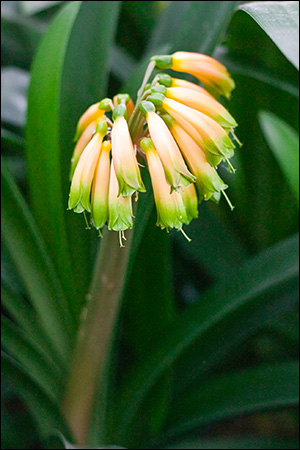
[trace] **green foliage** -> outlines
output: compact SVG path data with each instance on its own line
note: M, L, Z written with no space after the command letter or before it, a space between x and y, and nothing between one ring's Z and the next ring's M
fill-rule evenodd
M47 448L73 448L73 438L61 414L62 400L74 347L91 280L99 240L91 231L86 231L83 219L67 210L69 182L68 172L77 120L88 106L117 91L130 93L134 100L150 55L180 50L200 52L213 55L227 66L238 85L228 107L240 124L237 133L244 145L235 155L236 177L221 168L221 174L231 187L228 191L236 207L232 214L224 204L199 205L199 217L187 229L191 244L175 231L169 234L156 228L153 197L145 171L140 169L148 191L139 198L122 299L122 306L110 359L107 363L108 405L104 409L101 395L96 396L89 439L94 447L107 448L111 445L134 448L297 448L281 422L278 433L262 425L254 427L252 435L235 436L235 419L268 409L271 419L274 409L289 409L292 419L298 398L297 365L299 342L295 311L298 303L298 210L299 188L298 115L297 2L80 2L2 2L2 67L4 96L1 122L2 164L2 320L2 375L13 388L3 391L4 430L2 448L25 448L21 417L29 423L26 439L27 448L34 448L38 441ZM6 407L12 402L17 405L16 393L28 411L12 414ZM232 426L232 432L213 432L219 422Z

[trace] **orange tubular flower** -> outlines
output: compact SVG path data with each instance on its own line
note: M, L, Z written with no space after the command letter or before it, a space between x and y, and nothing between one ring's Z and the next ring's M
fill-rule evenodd
M210 154L219 158L212 158L213 160L217 159L217 165L221 159L228 159L232 157L234 152L234 145L227 134L227 132L215 121L206 115L196 110L171 99L166 98L161 94L154 94L149 96L149 100L157 104L157 106L161 107L177 121L193 138L205 153L209 162L211 161Z
M135 191L145 192L145 188L141 178L141 176L133 145L129 131L127 122L124 116L126 113L126 106L121 104L114 109L113 117L114 123L111 136L112 142L112 153L114 166L119 185L119 195L121 194L125 197L130 197Z
M151 60L155 61L157 69L171 69L175 71L188 73L194 76L203 83L204 87L213 95L217 97L223 95L228 98L230 98L231 93L235 86L234 82L230 76L226 68L218 61L206 55L189 52L177 52L171 55L162 55L151 58Z
M75 170L71 186L69 200L69 209L72 209L76 212L80 213L85 210L90 212L90 195L91 187L98 159L101 149L101 145L104 137L107 131L107 123L103 121L98 124L95 135L86 147L81 155Z
M74 150L71 161L70 178L72 179L74 172L80 157L84 149L90 141L94 134L96 130L97 125L97 121L93 121L95 122L90 123L85 130L84 130L77 143Z
M179 149L163 119L155 113L155 109L153 104L149 102L142 102L141 107L141 111L145 114L147 121L151 138L154 143L157 152L162 162L167 182L168 182L171 187L171 191L175 190L180 187L187 186L194 182L195 178L188 170Z
M91 105L80 118L77 126L76 133L74 140L76 141L79 139L83 132L89 124L103 117L105 111L101 109L99 109L100 102L97 103L92 105Z
M197 179L196 183L200 200L204 199L209 200L215 193L219 193L225 190L227 186L221 179L215 169L209 165L204 153L192 138L170 117L163 117L166 121L186 160L190 169Z
M108 219L108 198L110 175L110 159L111 143L108 141L104 141L101 147L101 151L95 172L92 191L92 205L91 209L92 217L92 222L96 229L100 230L104 226Z
M170 187L166 180L162 163L154 144L150 138L146 138L141 141L141 149L145 152L147 160L152 183L157 212L157 225L168 230L173 228L182 229L183 223L188 223L195 217L197 217L197 198L194 186L182 188L177 191L170 192Z
M111 168L109 190L109 216L108 229L115 231L122 232L129 228L132 228L133 224L132 199L132 197L123 197L119 192L119 186L114 167L114 164L111 164ZM121 243L121 238L120 241L120 245L123 246Z
M207 95L188 88L175 87L173 88L166 88L166 97L168 98L184 104L201 112L209 116L226 129L230 129L237 126L237 123L227 110L217 101L212 97Z

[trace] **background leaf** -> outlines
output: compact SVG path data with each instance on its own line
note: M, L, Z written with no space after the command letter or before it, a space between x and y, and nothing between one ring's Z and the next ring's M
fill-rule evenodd
M299 69L299 2L294 1L269 2L253 2L239 6L241 9L249 14L264 30L275 43L287 58L295 67Z
M266 111L262 111L259 116L260 122L264 135L290 186L296 197L299 201L299 134L294 131L291 127L275 115Z

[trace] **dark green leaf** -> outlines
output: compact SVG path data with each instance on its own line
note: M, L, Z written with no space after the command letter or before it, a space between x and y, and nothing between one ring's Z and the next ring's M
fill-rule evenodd
M264 449L268 450L273 449L281 449L285 450L290 449L294 449L299 445L296 441L284 439L285 440L279 439L263 437L257 437L252 435L248 436L221 438L215 438L207 439L199 438L198 440L188 441L178 443L171 446L165 446L160 448L169 449L184 449L199 450L205 449L209 450L214 449L218 450L221 449L238 449L236 450L245 449Z
M169 429L166 433L165 439L172 439L183 432L190 431L194 428L242 414L247 414L272 408L296 406L299 401L299 388L298 384L299 374L299 367L298 362L285 362L263 367L257 367L219 377L202 384L201 388L176 399L173 405L172 412L169 418Z
M69 356L70 342L73 333L70 316L66 306L66 300L38 230L26 203L6 168L2 162L1 173L2 225L2 237L9 251L10 255L27 291L31 302L39 318L40 323L49 339L52 341L58 355L65 359Z
M2 346L10 355L24 367L27 372L31 374L32 378L36 380L43 390L52 400L57 402L62 380L62 375L58 367L51 360L43 348L39 347L33 339L5 317L1 315L1 328Z
M297 199L299 200L299 134L286 123L278 117L270 112L265 111L261 111L259 115L260 124L266 139L276 159Z
M296 1L275 1L277 2L270 1L266 2L251 2L240 6L240 9L246 12L258 23L274 42L286 57L295 67L299 69L299 3Z
M142 401L150 388L157 380L196 339L202 337L204 343L206 334L214 335L222 324L226 325L233 334L237 316L247 320L249 313L255 311L256 306L261 304L262 298L270 294L271 299L275 291L287 283L298 279L299 274L298 251L297 247L298 237L286 242L279 246L274 248L243 264L230 276L218 283L211 289L201 296L201 301L189 307L187 311L169 327L165 331L161 337L161 342L139 366L133 367L123 385L122 394L118 399L116 406L118 422L118 433L122 434L130 425Z
M35 421L41 434L44 436L48 435L52 430L58 428L64 431L65 435L69 435L67 428L59 412L59 407L45 394L41 388L31 376L24 368L24 367L4 352L1 352L1 362L2 376L4 377L12 383L14 389L20 396L22 398Z
M44 349L44 351L52 357L53 361L59 361L59 365L63 366L64 362L59 357L56 353L55 348L45 333L38 320L38 317L35 310L31 307L20 293L11 290L5 280L1 278L1 294L2 306L5 310L5 311L24 332L39 348Z

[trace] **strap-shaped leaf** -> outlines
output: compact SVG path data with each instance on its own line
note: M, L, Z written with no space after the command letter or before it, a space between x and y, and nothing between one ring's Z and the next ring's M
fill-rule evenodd
M174 403L169 418L165 438L172 438L184 432L190 431L194 428L221 420L225 420L238 415L247 414L272 408L296 406L299 402L299 365L297 361L291 362L277 363L269 366L257 367L226 375L217 377L205 383L201 383L201 387L197 390L191 390L189 394L185 393L183 397L178 397Z
M47 436L54 429L60 428L67 436L69 433L64 421L59 412L59 406L50 399L36 382L24 368L24 367L11 357L4 352L1 352L1 364L2 376L12 382L15 391L19 394L26 404L37 424L40 432L43 436Z
M21 279L27 291L30 300L38 316L40 323L49 339L54 343L57 353L65 359L68 358L73 330L70 316L62 289L42 239L25 201L3 162L1 168L1 189L2 211L2 236Z
M201 296L201 300L192 306L177 320L169 327L161 337L161 342L144 361L140 366L134 367L124 382L120 396L116 405L118 429L120 435L129 427L144 397L150 388L156 381L196 339L202 337L204 341L206 334L213 334L221 324L230 324L233 333L236 322L236 317L247 319L249 315L268 293L271 297L282 285L292 280L297 280L299 275L298 248L299 237L295 237L247 261L224 281L218 283L211 289Z
M64 367L65 363L56 352L52 341L47 336L43 328L40 324L35 310L28 303L21 294L16 292L11 289L6 281L1 276L1 298L2 306L6 312L11 318L37 346L47 352L54 362L58 363L60 367Z
M260 124L266 139L293 192L299 201L299 134L285 122L271 112L265 111L261 111L259 116Z
M2 347L17 361L23 366L28 373L30 373L33 379L37 380L40 385L48 396L54 400L58 401L59 392L63 378L62 374L59 369L48 356L44 349L40 348L30 336L26 335L23 331L4 316L1 316L1 327Z
M261 27L269 36L286 57L295 67L299 69L299 2L295 1L264 1L260 2L251 2L240 6L241 9L249 14Z

